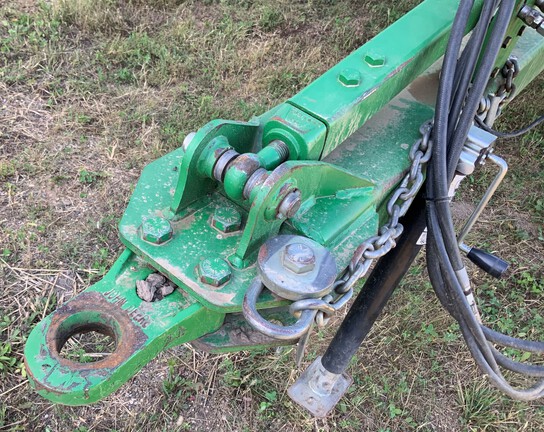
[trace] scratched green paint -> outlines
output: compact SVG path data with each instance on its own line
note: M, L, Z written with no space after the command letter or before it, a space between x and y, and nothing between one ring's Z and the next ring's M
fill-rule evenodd
M435 62L444 52L453 20L459 1L445 0L427 0L351 54L289 100L289 103L312 115L323 122L327 127L328 133L322 157L328 154L339 145L413 80ZM358 70L363 78L360 85L345 86L338 80L344 70ZM379 67L365 63L365 57L370 53L383 56L385 60L383 66ZM473 11L471 24L474 25L482 0L475 2L476 6Z
M211 311L193 300L186 298L178 289L159 302L147 303L136 297L135 281L143 279L153 270L138 260L132 252L126 250L105 277L79 296L94 293L99 302L108 302L110 306L129 318L136 331L141 332L140 345L136 350L113 367L100 367L100 361L91 363L78 363L76 368L71 368L69 363L62 363L54 347L49 347L45 338L54 317L66 311L75 300L71 300L58 310L41 321L32 331L25 346L25 358L31 384L36 388L38 393L54 402L70 405L88 404L100 400L118 388L160 352L168 348L193 340L219 328L223 322L224 314ZM125 328L116 329L115 318L104 312L97 302L76 313L79 323L65 323L76 328L78 324L106 324L113 328L117 338L122 344Z

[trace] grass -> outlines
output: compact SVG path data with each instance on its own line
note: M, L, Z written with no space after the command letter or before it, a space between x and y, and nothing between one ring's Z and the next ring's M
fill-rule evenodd
M186 346L164 352L117 392L92 407L67 407L50 404L29 390L21 356L29 329L59 305L101 277L122 249L115 228L144 164L178 147L186 134L214 118L247 119L286 99L412 7L415 1L382 2L335 0L288 1L54 0L45 2L14 0L0 5L0 420L1 430L91 431L174 430L294 430L299 431L410 430L541 430L544 420L543 404L514 402L494 390L476 368L454 322L439 305L426 278L423 256L413 267L349 368L355 383L330 417L315 421L287 397L286 388L298 376L291 349L211 356ZM471 267L485 321L508 333L543 339L544 183L544 133L541 128L517 140L501 141L497 151L511 164L509 175L467 242L497 251L511 262L512 270L507 279L496 282ZM544 80L541 76L507 111L499 127L507 129L525 124L541 111ZM464 185L454 209L460 217L478 200L493 173L487 169ZM314 335L305 366L324 350L341 318L336 316L329 328ZM93 360L75 340L69 354L86 361ZM107 342L92 339L97 351L108 351Z

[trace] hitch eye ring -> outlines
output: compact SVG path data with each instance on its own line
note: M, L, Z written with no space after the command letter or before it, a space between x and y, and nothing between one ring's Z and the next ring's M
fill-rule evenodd
M88 310L84 310L66 317L56 326L50 327L47 338L49 347L52 356L57 358L60 363L83 364L79 362L66 357L61 353L66 343L73 336L90 332L95 332L113 339L115 345L108 357L114 355L118 348L122 337L122 331L118 321L111 316L100 311ZM108 358L105 358L92 362L96 366Z

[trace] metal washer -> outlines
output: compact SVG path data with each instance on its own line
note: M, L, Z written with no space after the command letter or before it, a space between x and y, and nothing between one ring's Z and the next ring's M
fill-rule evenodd
M258 256L258 271L265 286L271 291L279 296L293 301L310 298L320 298L331 292L337 276L337 265L334 257L327 248L308 238L294 235L280 235L270 239L261 246ZM300 243L308 246L313 250L315 257L315 267L307 273L297 274L284 267L283 262L283 255L286 245Z

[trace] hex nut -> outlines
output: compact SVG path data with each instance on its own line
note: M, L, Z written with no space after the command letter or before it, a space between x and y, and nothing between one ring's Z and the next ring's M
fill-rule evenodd
M297 213L300 208L302 202L301 199L301 194L300 190L296 189L288 193L278 206L277 213L277 219L292 218Z
M370 52L365 55L364 60L367 65L371 67L380 67L384 66L385 62L385 57L382 55L374 52Z
M158 217L154 217L148 218L142 223L141 229L142 237L144 240L157 245L162 244L166 242L171 238L173 234L173 230L171 226L169 221L164 218L156 216Z
M316 260L315 254L311 247L301 243L289 243L284 249L282 262L284 267L296 274L304 274L314 269Z
M347 87L355 87L359 86L362 80L361 74L358 70L354 69L343 69L339 75L338 78L341 84Z
M239 230L241 226L242 218L239 212L234 208L229 206L227 207L218 207L215 211L212 218L212 226L222 232L227 233L233 232Z
M199 263L198 270L201 282L216 287L223 285L229 281L232 273L229 264L223 259L219 257L214 258L209 258L204 260Z

